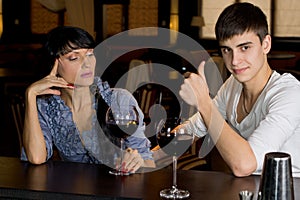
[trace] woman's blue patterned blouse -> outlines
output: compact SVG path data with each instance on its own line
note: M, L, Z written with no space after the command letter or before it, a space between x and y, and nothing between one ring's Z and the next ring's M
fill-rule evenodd
M114 156L114 152L118 150L118 147L107 138L103 132L98 122L96 114L92 117L92 123L93 127L90 131L85 131L80 134L73 119L71 110L59 96L53 95L48 97L41 97L37 98L38 115L40 124L44 135L47 149L47 160L52 157L53 151L53 145L55 145L59 153L62 160L68 161L88 163L98 163L109 164ZM125 145L134 149L137 149L143 158L153 160L152 153L150 149L151 144L144 134L145 128L143 124L143 114L137 105L138 105L134 97L127 90L114 88L115 89L110 88L107 82L102 82L99 77L95 77L94 83L90 88L93 94L99 93L108 106L119 106L125 102L137 106L140 117L139 127L136 132L125 140ZM25 151L22 148L21 160L27 160ZM97 109L97 102L95 97L94 100L94 109Z

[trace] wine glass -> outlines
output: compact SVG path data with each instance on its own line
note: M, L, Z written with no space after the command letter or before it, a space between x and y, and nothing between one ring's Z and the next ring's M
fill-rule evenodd
M189 191L177 188L177 158L185 152L192 143L194 139L194 135L185 129L181 127L182 128L176 126L180 125L180 119L176 118L169 118L165 121L161 120L158 126L157 134L156 135L157 141L160 147L167 155L172 155L173 163L173 184L171 188L164 189L160 191L160 197L168 199L179 199L188 198L190 195ZM175 127L178 128L174 129Z
M109 107L106 114L106 125L113 137L119 139L120 145L120 156L117 160L115 166L116 164L116 169L110 171L110 174L119 175L129 175L130 173L122 170L122 168L124 149L125 145L124 144L124 139L133 134L134 134L138 127L139 123L139 116L136 107L131 105L128 105L124 106L120 106L116 108Z

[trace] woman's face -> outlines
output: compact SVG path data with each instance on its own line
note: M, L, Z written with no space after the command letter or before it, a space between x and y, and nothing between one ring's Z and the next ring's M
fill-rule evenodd
M94 74L96 62L96 59L92 49L76 49L71 52L59 57L59 59L58 74L68 82L77 86L88 86L92 84L94 80Z

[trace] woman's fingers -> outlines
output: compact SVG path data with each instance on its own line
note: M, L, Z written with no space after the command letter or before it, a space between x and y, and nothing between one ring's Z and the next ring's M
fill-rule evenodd
M58 59L56 59L52 69L49 75L54 76L55 76L59 73L57 72L58 70Z
M54 95L60 95L61 93L60 88L74 89L75 88L73 84L71 84L64 80L64 78L60 77L57 76L58 70L58 60L56 59L52 69L48 76L45 77L38 81L37 81L31 85L30 86L27 91L28 91L28 94L31 94L32 98L35 98L36 96L49 94Z
M59 78L55 76L51 75L48 75L48 76L36 82L30 86L30 90L37 96L40 95L51 94L56 95L60 95L60 88L65 88L74 89L74 86L65 81L63 78Z
M143 166L144 162L143 158L141 156L138 152L137 150L133 150L130 148L129 148L125 151L124 155L123 166L124 167L123 171L130 172L134 173L135 172L141 167Z

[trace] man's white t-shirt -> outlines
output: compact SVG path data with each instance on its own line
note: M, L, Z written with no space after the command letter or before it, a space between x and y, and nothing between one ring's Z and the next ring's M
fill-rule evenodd
M240 135L248 141L256 157L257 163L257 168L254 174L261 174L265 154L269 152L283 152L291 154L293 177L300 177L300 82L290 74L284 73L286 74L281 75L274 70L267 84L259 96L256 102L253 106L249 114L239 123L237 121L237 115L236 111L242 89L242 85L232 76L229 77L219 91L213 101L221 114L231 127L235 129ZM197 135L201 137L207 134L207 130L198 112L188 120L185 126Z

